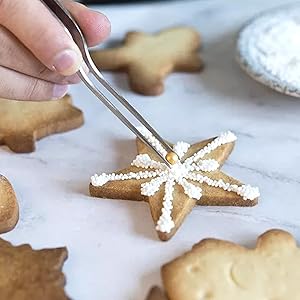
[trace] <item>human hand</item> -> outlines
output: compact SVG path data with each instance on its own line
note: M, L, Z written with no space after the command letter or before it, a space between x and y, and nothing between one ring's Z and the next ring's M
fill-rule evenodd
M21 100L43 100L56 99L61 97L67 92L68 84L78 83L80 80L76 73L83 61L80 51L75 43L64 30L61 25L40 0L0 0L0 97L5 98ZM71 13L80 26L86 38L88 45L92 46L96 45L106 38L110 32L110 24L107 18L103 14L96 12L90 10L81 4L68 0L62 0L62 2Z

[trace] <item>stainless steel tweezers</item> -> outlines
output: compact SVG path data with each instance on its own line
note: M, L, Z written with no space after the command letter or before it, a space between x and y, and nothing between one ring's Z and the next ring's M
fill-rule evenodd
M165 141L142 116L126 99L122 96L107 82L102 74L95 65L89 53L87 44L83 34L79 26L66 8L57 0L41 0L49 9L52 13L60 22L63 25L65 30L70 34L74 41L78 46L82 54L84 62L85 62L90 72L89 75L82 68L79 69L78 74L83 82L94 95L116 116L139 138L146 144L153 149L158 156L169 166L174 163L174 155L176 161L178 157L172 148ZM93 74L93 76L111 96L120 103L125 111L130 113L132 117L149 130L153 135L161 144L168 154L165 157L155 149L155 148L133 124L129 120L94 84L88 76Z

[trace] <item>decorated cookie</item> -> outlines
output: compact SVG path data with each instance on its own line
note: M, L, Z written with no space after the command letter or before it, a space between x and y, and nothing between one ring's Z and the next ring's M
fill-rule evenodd
M158 287L153 287L150 291L146 299L147 300L168 300L165 294L162 289L161 289Z
M9 182L4 176L0 175L0 233L8 232L9 231L13 229L17 223L19 218L19 210L17 201L15 193L13 189L13 188Z
M180 160L170 168L165 164L161 162L157 155L152 150L139 140L137 142L138 154L129 167L116 173L96 175L91 177L90 194L94 197L143 201L149 202L152 217L156 225L156 229L161 240L168 240L173 236L185 218L196 204L203 205L252 206L257 203L259 192L258 188L246 185L220 171L221 167L233 149L236 136L230 132L226 132L217 137L193 145L183 142L179 142L173 145L174 152L178 154ZM168 155L163 147L149 131L144 128L139 129L146 138L163 156Z
M100 70L124 70L128 73L130 85L134 91L146 95L157 95L162 93L164 88L163 79L170 73L175 71L194 72L201 70L202 62L198 54L198 50L200 46L200 37L198 32L191 28L185 27L178 27L164 30L157 34L151 35L140 32L130 32L125 36L124 44L120 47L111 49L95 51L92 55L94 61Z
M0 299L11 300L67 300L68 298L64 291L65 279L61 270L67 257L67 252L66 248L34 250L28 245L14 246L10 243L0 238Z
M289 233L279 230L271 230L260 236L254 249L248 249L230 242L212 239L206 239L195 245L189 252L162 267L162 277L166 292L169 300L197 300L201 299L220 300L240 300L277 299L283 300L300 299L300 290L299 288L300 276L299 268L300 264L300 249L298 248L294 239Z
M72 107L71 96L66 96L59 100L52 101L34 102L9 100L0 98L0 145L3 144L8 146L13 152L31 152L35 150L35 141L51 134L67 131L78 127L83 124L83 115L81 111L73 106Z

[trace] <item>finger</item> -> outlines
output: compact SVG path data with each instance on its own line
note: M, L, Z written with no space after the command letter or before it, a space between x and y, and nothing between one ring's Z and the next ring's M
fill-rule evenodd
M42 80L22 74L4 67L0 67L0 97L3 98L19 100L29 100L33 101L44 100L57 99L62 97L66 94L68 87L67 85L61 85L55 84Z
M80 80L77 75L68 76L68 77L59 74L59 73L50 70L46 67L38 60L35 57L15 36L0 24L0 65L5 67L28 75L34 77L55 83L62 84L67 84L78 83Z
M43 4L38 0L0 0L0 23L15 35L41 62L51 70L55 70L62 75L71 75L77 72L82 62L82 56L77 46L65 31L63 27Z
M110 23L107 17L101 13L89 9L85 6L70 0L64 0L63 3L65 6L71 13L74 18L80 26L80 27L83 32L89 46L93 46L97 45L108 37L110 33L111 27Z

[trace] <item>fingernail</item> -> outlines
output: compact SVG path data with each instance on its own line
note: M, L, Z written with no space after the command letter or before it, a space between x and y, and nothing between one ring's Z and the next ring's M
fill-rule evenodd
M55 70L61 74L66 76L74 74L79 69L81 62L81 58L78 53L74 50L70 49L65 49L67 50L64 50L55 56L53 66Z
M81 80L78 74L77 73L67 77L67 81L66 82L70 84L75 84L80 82ZM85 73L87 74L89 73L89 69L86 64L87 63L83 62L82 67Z
M58 85L54 85L53 92L53 99L58 99L62 97L67 93L68 89L68 85L60 85L56 84Z
M87 6L81 3L76 3L76 5L79 5L77 6L83 9L88 9Z

